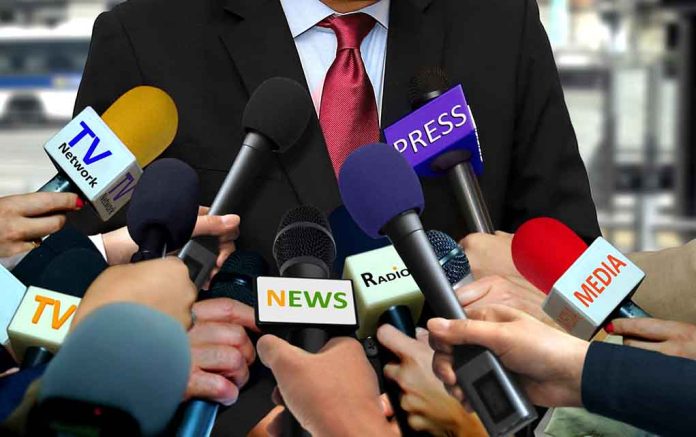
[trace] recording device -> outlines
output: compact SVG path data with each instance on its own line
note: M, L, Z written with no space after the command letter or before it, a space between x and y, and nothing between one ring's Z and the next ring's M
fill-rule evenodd
M103 221L107 221L128 202L142 173L141 168L158 156L172 143L178 127L178 114L175 104L167 94L159 89L147 86L139 86L125 93L100 117L90 106L86 108L44 145L44 149L60 173L38 190L45 192L74 192L86 199Z
M435 177L447 174L451 188L456 198L469 229L476 232L493 233L494 228L477 179L483 173L483 162L476 125L461 85L452 88L445 72L439 67L423 69L411 82L410 96L413 112L384 130L386 140L407 159L419 176Z
M160 312L133 303L115 303L96 310L85 318L66 340L61 350L48 366L42 380L37 404L31 411L28 422L28 435L56 436L73 435L127 436L154 436L163 432L184 395L188 383L191 361L188 338L186 332L176 320Z
M156 161L147 168L134 192L127 214L127 229L132 239L138 246L138 250L132 257L131 262L135 262L165 257L168 252L178 250L188 241L192 234L196 224L200 194L198 175L190 166L179 160L171 158L165 158Z
M11 346L17 357L22 357L21 368L26 369L48 362L61 346L68 332L79 303L92 282L108 267L102 256L89 249L78 248L69 250L58 256L50 262L35 286L30 286L24 295L7 329Z
M394 147L379 143L365 146L353 152L344 163L339 176L339 187L344 204L356 222L366 234L377 238L387 235L435 313L440 316L451 319L466 319L465 313L461 307L424 231L419 215L424 207L423 193L418 177L409 164ZM458 383L491 436L500 436L513 433L532 422L536 417L536 412L510 375L491 351L478 346L460 346L455 349L455 364Z
M600 236L589 246L569 228L557 220L550 218L535 218L524 223L517 231L512 242L512 257L518 271L536 287L546 293L547 297L543 304L544 311L569 333L586 340L590 340L601 326L615 318L624 317L631 318L651 316L629 299L646 275L617 249Z
M203 300L224 297L233 299L243 303L251 307L255 307L257 298L254 292L257 278L261 276L266 276L269 272L269 268L268 264L262 256L255 252L243 250L236 250L225 261L219 271L213 278L210 285L209 290L202 290L199 294L199 300Z
M426 231L426 235L439 261L448 280L455 290L474 281L469 262L464 251L458 243L448 235L443 232L435 230Z
M238 210L245 197L252 191L251 183L256 175L260 173L274 157L275 152L281 154L287 152L301 137L308 125L314 110L312 101L304 87L290 79L277 77L266 80L254 91L245 109L242 122L246 135L239 151L209 210L208 215L224 215ZM200 287L206 282L215 264L218 254L218 243L216 239L208 237L196 237L186 244L179 256L189 266L193 282Z

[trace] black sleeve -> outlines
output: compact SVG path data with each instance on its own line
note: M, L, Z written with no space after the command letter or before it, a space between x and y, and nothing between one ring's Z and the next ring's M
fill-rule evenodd
M584 239L591 240L600 235L594 204L592 200L587 174L579 153L576 136L570 120L553 54L545 31L540 21L538 8L535 0L527 0L526 15L521 44L516 101L515 140L505 216L507 221L502 228L515 230L527 219L540 216L549 216L562 221Z
M91 106L97 113L101 114L124 93L134 87L143 84L142 76L130 41L115 11L102 13L95 21L89 52L74 108L74 113L77 114L87 106ZM104 223L91 208L87 207L78 212L69 214L69 221L82 232L88 234L94 234L114 229L125 224L125 207L108 222Z
M692 435L696 427L696 415L694 411L696 404L696 361L669 356L650 351L600 342L593 342L589 348L584 365L582 379L582 400L586 409L594 413L618 420L659 435L672 435L679 436Z

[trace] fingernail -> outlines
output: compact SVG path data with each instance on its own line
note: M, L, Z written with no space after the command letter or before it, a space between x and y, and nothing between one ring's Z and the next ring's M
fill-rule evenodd
M448 329L450 325L450 321L442 318L435 318L430 321L430 326L432 330L443 331Z
M84 207L84 201L78 196L76 200L75 206L78 211Z
M610 323L606 324L604 328L607 333L612 334L614 333L615 329L613 323L614 322L608 322Z

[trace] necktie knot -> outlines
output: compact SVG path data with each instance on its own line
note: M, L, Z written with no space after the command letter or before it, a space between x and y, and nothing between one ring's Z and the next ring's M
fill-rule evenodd
M363 40L376 24L374 18L367 14L363 13L356 13L347 15L335 16L329 17L321 21L318 25L322 27L330 28L335 32L337 39L337 50L348 49L359 49Z

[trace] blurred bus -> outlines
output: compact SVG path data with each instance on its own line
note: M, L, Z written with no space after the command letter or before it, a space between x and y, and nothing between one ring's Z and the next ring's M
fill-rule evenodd
M55 27L0 26L0 124L7 125L62 123L72 118L72 111L89 47L93 20L74 20Z

